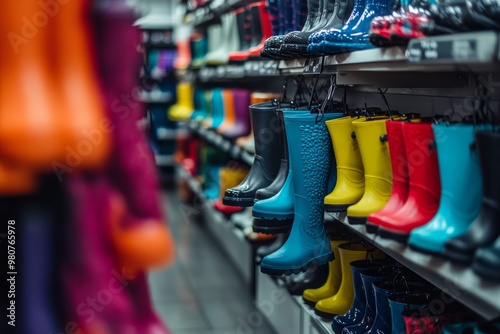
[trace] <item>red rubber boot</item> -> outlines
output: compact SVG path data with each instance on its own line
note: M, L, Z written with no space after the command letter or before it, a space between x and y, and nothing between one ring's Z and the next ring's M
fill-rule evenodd
M387 121L386 125L391 161L393 180L393 185L390 197L387 203L380 211L370 214L367 219L367 231L371 233L378 233L379 224L387 216L389 216L397 211L403 206L407 199L409 191L409 183L408 166L406 156L405 143L403 139L403 122L399 121Z
M262 2L257 5L258 9L261 26L262 35L261 42L256 46L249 49L249 58L260 58L260 51L264 49L265 42L268 38L272 36L272 29L268 10L266 7L265 2Z
M436 213L439 205L441 187L437 157L435 148L433 131L430 123L403 123L403 131L409 175L409 192L408 197L405 203L399 210L392 214L380 219L379 224L379 232L382 237L394 239L400 241L405 241L412 230L430 221Z

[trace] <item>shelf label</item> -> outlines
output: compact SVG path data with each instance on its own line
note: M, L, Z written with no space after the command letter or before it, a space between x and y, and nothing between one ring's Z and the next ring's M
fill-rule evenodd
M422 40L416 40L411 43L410 44L406 52L406 57L409 62L441 61L452 61L456 62L473 61L478 60L477 44L477 40L473 39L451 40L444 40L438 41L430 39L424 39Z
M304 67L303 73L314 74L319 74L322 72L323 68L323 57L319 57L319 58L308 59L305 64Z

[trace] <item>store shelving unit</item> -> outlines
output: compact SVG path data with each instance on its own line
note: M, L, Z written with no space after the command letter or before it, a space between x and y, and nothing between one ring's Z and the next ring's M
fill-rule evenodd
M500 75L500 38L497 32L485 31L434 37L410 41L407 47L378 48L310 59L300 59L285 61L265 60L201 68L194 73L199 82L230 82L235 79L248 79L305 75L336 75L338 85L370 85L383 88L446 88L453 92L474 87L474 74ZM467 266L459 265L439 256L421 253L404 244L367 233L365 226L348 224L345 214L325 214L325 220L345 225L351 231L375 246L417 274L488 320L500 318L500 291L498 282L493 282L477 275ZM303 334L332 333L329 323L316 316L313 309L303 303L300 297L292 296L278 280L260 273L257 267L257 295L256 304L279 332ZM190 122L187 128L205 141L249 165L253 163L253 155L212 130L201 127L195 122ZM270 314L264 305L268 302L271 294L280 292L286 302L276 306Z
M206 142L216 147L220 150L226 153L234 159L240 160L250 166L253 165L254 155L236 144L230 140L222 136L212 129L207 128L202 126L200 122L190 121L187 126L193 133L197 135Z
M334 220L340 222L367 241L374 245L393 258L460 302L479 313L488 320L492 320L500 316L500 291L498 283L481 277L474 273L470 267L454 263L439 256L419 252L411 249L408 245L388 239L382 238L374 234L367 233L365 225L350 225L344 213L325 213L325 220Z

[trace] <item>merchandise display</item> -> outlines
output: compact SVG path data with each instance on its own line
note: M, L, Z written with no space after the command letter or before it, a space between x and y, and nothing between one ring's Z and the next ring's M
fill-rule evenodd
M0 273L1 334L73 333L98 334L255 333L282 334L500 334L500 184L498 175L500 136L500 0L92 0L54 1L5 1L0 16L0 124L0 218L5 219L0 234L0 260L7 269Z

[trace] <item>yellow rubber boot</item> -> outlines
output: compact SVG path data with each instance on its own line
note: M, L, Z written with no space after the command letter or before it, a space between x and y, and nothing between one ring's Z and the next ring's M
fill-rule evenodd
M220 188L219 197L214 203L214 208L228 216L235 213L243 211L245 209L242 207L230 206L223 204L222 199L226 190L235 187L241 183L248 173L248 168L242 166L235 168L221 168L219 172L219 184Z
M322 317L330 320L335 315L344 314L351 308L354 297L354 289L351 269L350 264L351 262L364 259L367 257L367 251L366 247L360 244L343 244L338 246L340 261L342 281L337 293L330 297L321 300L316 303L315 308L316 313Z
M390 196L392 188L392 170L385 124L388 118L384 117L372 117L370 120L362 119L354 121L353 124L360 150L365 173L365 191L363 196L359 202L347 208L347 214L350 224L365 224L367 216L372 213L378 211L384 207Z
M177 85L177 103L171 107L168 112L168 115L171 120L176 121L188 120L193 112L194 111L193 98L193 87L191 83L186 82L182 82Z
M221 134L228 129L234 126L236 117L235 116L234 103L233 96L234 98L233 91L229 89L224 89L222 95L223 93L224 107L224 119L221 125L217 128L217 133Z
M328 277L324 285L318 288L312 289L306 289L303 293L303 298L305 303L314 306L318 301L332 296L337 293L341 283L342 278L341 273L340 257L339 253L338 246L347 242L346 240L331 240L330 242L332 250L334 254L334 260L328 263L329 270Z
M352 122L359 119L350 117L350 116L331 120L325 122L331 137L336 163L337 177L336 185L332 192L325 197L324 202L326 211L331 212L345 211L349 206L358 202L362 197L364 193L365 183L363 165L357 140L353 134L354 130Z

